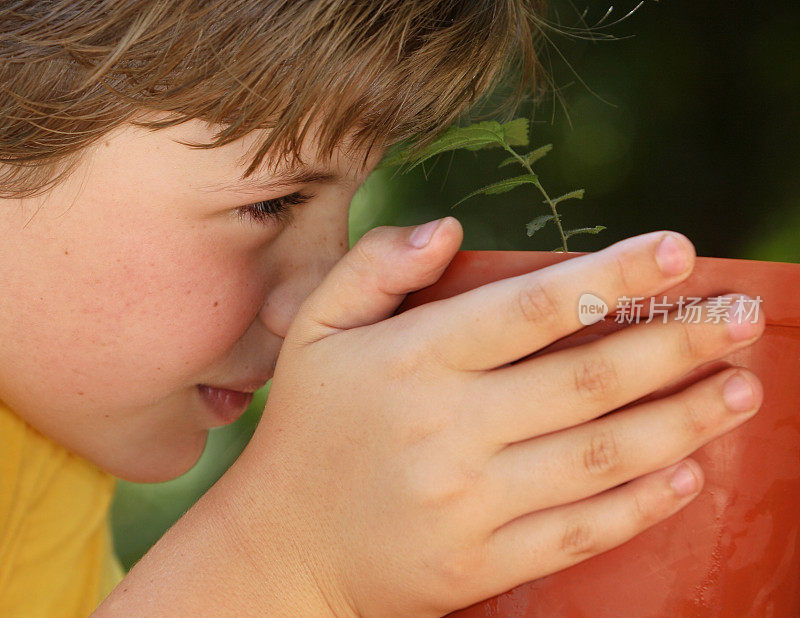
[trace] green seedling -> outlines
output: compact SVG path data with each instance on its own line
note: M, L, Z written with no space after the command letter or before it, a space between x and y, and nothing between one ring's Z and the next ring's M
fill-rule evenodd
M551 211L533 218L525 227L529 237L552 222L557 228L561 239L561 246L553 250L568 252L567 239L577 234L596 234L607 228L601 225L565 230L562 224L562 216L558 210L559 205L567 200L584 198L584 189L574 190L552 199L542 185L539 177L533 170L533 165L552 150L552 144L547 144L521 155L515 148L529 147L529 121L525 118L518 118L503 124L493 121L480 122L461 127L450 127L437 139L420 150L400 145L391 150L381 163L381 167L399 166L402 173L409 172L430 159L443 153L460 149L474 151L501 147L511 155L499 164L498 168L519 165L525 173L497 181L472 192L457 202L454 207L475 196L501 194L525 185L534 185Z

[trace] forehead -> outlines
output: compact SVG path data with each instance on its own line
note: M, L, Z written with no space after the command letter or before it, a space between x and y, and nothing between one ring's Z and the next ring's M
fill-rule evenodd
M298 156L274 156L269 152L262 158L254 171L245 178L245 174L270 132L265 129L257 129L234 141L219 147L199 150L190 145L212 143L224 127L194 119L176 127L169 139L182 145L190 152L212 152L219 149L225 173L201 187L210 190L222 190L229 189L261 191L315 182L336 182L360 177L377 163L385 150L380 144L370 148L353 146L352 131L334 150L329 156L323 156L318 141L319 125L312 125L304 136Z
M212 124L195 118L165 128L155 129L139 126L128 122L114 130L92 147L120 177L158 178L179 191L224 191L230 189L245 193L255 193L314 182L362 182L384 153L379 145L369 151L353 148L348 141L336 148L329 157L321 157L316 127L309 127L301 146L300 158L264 156L250 176L243 177L268 135L267 129L257 129L229 143L213 147L201 147L215 141L226 126ZM161 120L168 117L163 112L147 112L132 119Z
M323 182L332 183L342 181L344 177L340 174L325 168L317 168L305 166L295 165L287 168L274 167L272 172L262 177L258 174L254 174L245 178L240 177L232 181L225 180L200 186L201 189L211 191L221 191L232 190L254 192L272 191L287 187L303 184L309 184L315 182Z

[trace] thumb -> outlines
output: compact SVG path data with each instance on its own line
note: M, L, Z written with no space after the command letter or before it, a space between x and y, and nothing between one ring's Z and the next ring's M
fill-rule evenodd
M457 219L449 216L414 227L398 227L384 226L370 229L331 270L323 281L306 299L299 309L286 337L305 343L313 342L340 331L375 323L391 316L407 294L432 284L437 281L458 250L463 238L463 231Z

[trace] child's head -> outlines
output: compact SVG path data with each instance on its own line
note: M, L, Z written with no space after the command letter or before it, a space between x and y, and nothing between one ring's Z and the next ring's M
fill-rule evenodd
M223 0L187 2L164 0L27 0L0 11L0 230L0 278L4 287L0 302L0 399L42 432L123 479L155 481L175 477L192 466L202 451L209 428L222 423L205 406L199 384L253 391L269 379L285 332L299 304L347 249L347 213L352 195L389 144L408 138L425 143L495 85L517 50L521 68L520 93L536 79L530 32L537 8L524 0L441 1L425 0ZM289 217L254 219L248 205L264 201L255 213L279 208L286 195Z

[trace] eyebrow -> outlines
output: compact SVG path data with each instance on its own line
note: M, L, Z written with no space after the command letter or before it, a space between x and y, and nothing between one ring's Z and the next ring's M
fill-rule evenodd
M211 191L245 191L250 192L269 191L285 187L316 182L336 182L341 180L340 175L327 171L302 168L286 171L276 174L267 179L260 179L255 177L241 178L232 182L214 183L198 187L202 190Z

